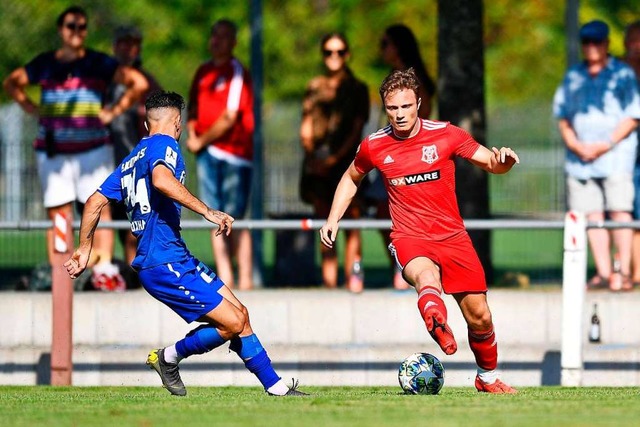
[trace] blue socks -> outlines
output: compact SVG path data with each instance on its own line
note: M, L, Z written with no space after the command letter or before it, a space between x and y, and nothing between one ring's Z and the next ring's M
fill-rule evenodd
M235 338L231 340L230 349L237 353L244 362L246 368L256 376L265 389L269 389L281 379L276 373L266 352L255 334L247 336Z
M182 340L178 341L175 345L178 355L180 359L188 357L192 355L201 354L208 352L222 345L225 341L220 335L215 327L208 325L202 325L197 328L189 332Z
M254 334L244 337L238 337L231 340L230 349L237 353L244 363L246 368L257 377L265 389L268 389L277 383L281 379L276 373L272 366L271 361L256 335ZM215 327L208 325L202 325L187 334L184 338L175 344L175 348L179 359L183 359L192 355L202 354L212 350L221 345L225 342Z

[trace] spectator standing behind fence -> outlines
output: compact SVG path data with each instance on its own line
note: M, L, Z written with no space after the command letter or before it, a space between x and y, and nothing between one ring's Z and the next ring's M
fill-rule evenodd
M119 66L115 60L107 55L85 47L89 17L83 8L72 6L62 12L57 19L58 33L61 39L61 46L56 50L40 54L23 67L14 70L4 81L4 89L28 113L39 117L37 137L35 141L36 159L48 217L52 220L58 213L73 218L73 203L78 201L82 205L108 175L113 165L113 154L106 125L123 112L138 99L147 86L144 76L129 67ZM124 289L124 283L115 266L111 262L113 251L113 230L101 229L96 232L94 255L89 265L93 267L93 283L96 288L107 290ZM103 108L102 101L107 87L113 80L126 86L126 91L115 105ZM38 107L28 96L25 87L38 84L41 89L41 99ZM50 229L47 233L47 248L50 263L53 255L53 234ZM102 220L111 220L110 210L104 209Z
M412 67L420 83L419 90L420 106L418 114L421 119L428 119L432 110L432 104L436 89L433 81L429 75L421 56L417 40L411 29L401 23L387 27L380 41L380 52L382 60L394 70L406 70ZM390 219L388 196L378 171L374 169L367 177L363 190L364 196L368 203L374 206L377 219ZM390 256L391 269L394 273L393 278L393 285L395 289L404 290L410 287L396 268L395 260ZM391 242L389 229L381 231L386 246L388 246ZM380 126L386 126L386 114L381 114L384 121Z
M429 333L447 355L457 352L457 343L447 321L447 309L441 297L442 292L453 295L467 324L468 341L478 366L475 386L478 391L492 393L517 393L514 389L499 380L496 372L498 352L492 317L487 300L487 287L483 268L461 218L455 193L455 157L463 158L486 171L495 174L506 174L519 160L514 151L506 147L489 149L479 144L464 130L448 123L421 119L418 115L420 105L419 82L412 69L394 71L382 82L380 94L390 124L365 138L360 144L357 154L338 184L329 216L320 231L322 243L330 247L334 245L339 222L366 174L376 167L383 177L389 198L392 221L392 244L388 247L401 267L403 276L418 292L418 308Z
M322 37L320 47L324 65L325 73L312 79L307 86L303 102L300 135L304 156L300 185L300 194L303 201L312 205L315 217L324 218L328 215L332 202L334 189L353 158L362 135L363 128L369 117L370 104L367 86L356 78L347 64L350 54L349 45L345 36L339 33L331 33ZM353 292L361 292L363 288L363 277L361 273L361 237L360 230L346 230L344 264L346 288ZM337 287L338 277L338 262L336 249L321 245L321 268L324 287L333 288ZM346 217L352 219L361 218L362 205L359 200L355 200L346 210Z
M227 212L235 218L243 218L247 210L250 194L252 171L254 118L253 111L253 91L249 73L232 54L236 45L237 26L226 18L213 23L209 40L211 60L198 67L190 89L187 148L197 155L197 168L201 198L215 209ZM249 230L241 230L232 236L216 236L213 230L211 236L217 272L223 282L233 289L236 283L240 290L252 289L252 242ZM233 260L234 256L238 267L238 282L234 281Z
M624 61L634 69L639 89L640 87L640 21L636 21L627 26L624 40L625 52ZM632 250L632 280L634 287L640 287L640 230L636 229L634 232ZM634 170L634 181L635 195L633 211L633 218L640 221L640 146L636 150L636 160Z
M634 166L637 142L636 128L640 117L640 102L635 74L627 64L609 55L609 29L606 23L596 20L582 25L579 33L584 61L570 68L554 96L553 107L554 114L559 121L560 134L566 146L565 171L567 175L567 196L569 209L584 212L590 222L603 222L607 211L611 220L618 222L631 222L634 194L632 174ZM631 249L633 232L631 228L611 230L603 229L588 229L588 236L596 268L596 275L588 281L588 288L608 288L614 291L633 289L630 274ZM611 239L617 253L616 267L612 269L611 252Z
M132 67L144 75L150 87L142 95L141 102L137 102L116 118L109 124L110 135L114 150L115 164L119 164L133 149L141 138L147 134L144 124L145 116L144 100L149 93L160 89L160 86L152 75L142 67L142 60L141 56L143 35L139 29L133 26L118 26L114 32L112 48L114 57L120 65ZM118 230L118 236L124 248L126 262L129 266L135 257L136 241L130 230ZM113 81L108 87L106 99L107 106L118 102L127 89L125 85ZM126 213L122 204L115 204L111 206L113 220L127 220Z

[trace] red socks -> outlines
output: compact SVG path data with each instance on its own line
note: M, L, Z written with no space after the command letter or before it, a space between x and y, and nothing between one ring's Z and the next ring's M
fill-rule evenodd
M427 287L420 292L418 300L418 306L428 331L431 336L441 348L445 354L450 355L457 351L457 344L454 336L451 330L447 324L447 310L445 305L440 296L440 292L436 289Z
M436 315L436 321L443 324L446 324L448 315L446 307L440 296L440 292L434 288L430 287L425 287L420 293L418 297L418 308L423 319L429 331L433 330L433 316ZM430 316L425 316L425 312L430 311Z
M468 338L470 347L475 357L477 365L484 370L495 370L497 366L497 344L493 327L493 325L489 330L483 331L473 331L468 328Z

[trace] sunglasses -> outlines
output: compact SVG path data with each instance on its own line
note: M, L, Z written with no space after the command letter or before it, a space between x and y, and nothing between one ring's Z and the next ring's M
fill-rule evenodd
M337 53L340 57L344 57L347 53L347 51L346 49L334 50L323 49L322 53L325 58L331 57L334 53Z
M387 39L383 39L380 41L380 45L381 49L385 49L389 44L389 41Z
M69 23L65 24L65 28L72 31L85 31L87 28L87 24L79 24L71 22L72 23Z
M588 45L592 44L595 45L599 45L603 43L603 40L599 40L586 38L581 40L581 44L584 45Z

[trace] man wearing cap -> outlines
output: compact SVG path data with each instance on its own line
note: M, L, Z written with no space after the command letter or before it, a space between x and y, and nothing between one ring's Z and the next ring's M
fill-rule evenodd
M640 99L633 69L608 53L609 41L609 29L606 23L596 20L583 25L579 33L582 50L583 61L569 68L554 96L553 111L559 122L559 130L566 147L565 171L567 176L567 197L569 209L585 213L589 222L602 222L607 218L616 222L630 222L634 195L634 189L632 177L637 143L636 129L640 118ZM586 284L591 288L607 287L614 291L631 290L630 269L632 229L616 229L611 231L604 229L589 229L588 236L596 268L596 275ZM617 255L613 264L611 257L611 239Z
M141 53L143 34L137 27L122 25L115 29L113 39L113 55L119 65L133 68L140 72L147 80L149 87L142 95L140 101L133 104L124 112L113 120L109 126L110 136L114 149L115 164L119 164L132 150L147 132L144 126L145 116L144 102L150 93L161 88L153 76L142 67ZM128 268L135 256L136 250L136 239L129 230L119 230L118 236L124 248L126 263L120 267ZM107 105L116 104L126 90L125 86L116 82L112 82L107 91L106 100ZM114 220L128 220L123 205L115 204L112 208L112 215ZM137 277L134 272L130 270L129 281L128 286L137 286Z

